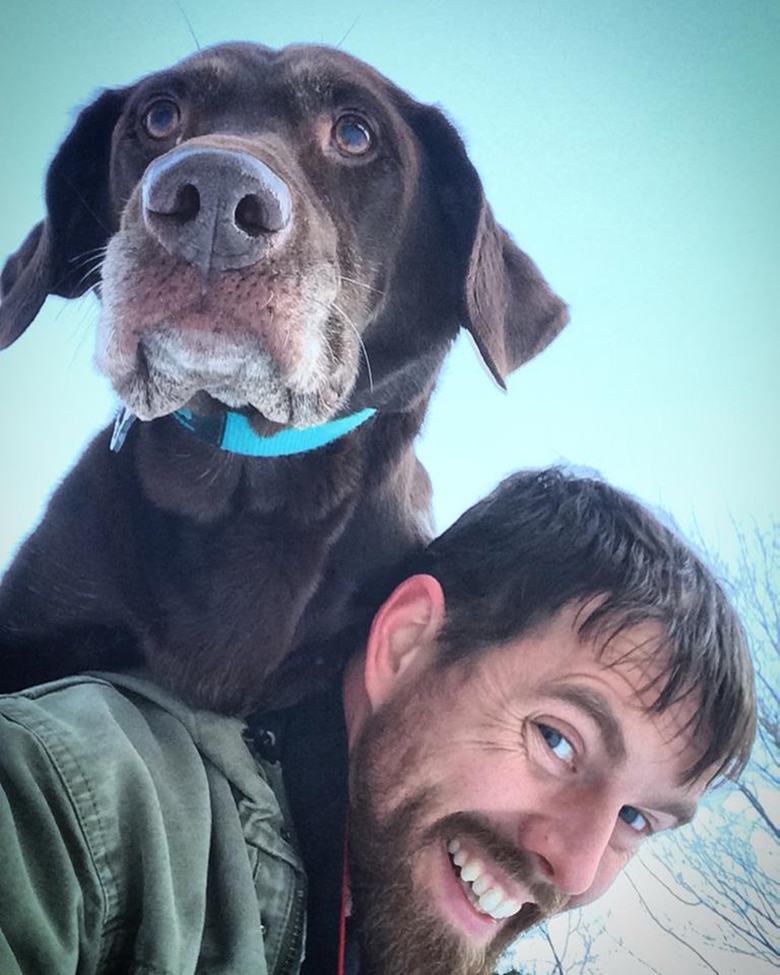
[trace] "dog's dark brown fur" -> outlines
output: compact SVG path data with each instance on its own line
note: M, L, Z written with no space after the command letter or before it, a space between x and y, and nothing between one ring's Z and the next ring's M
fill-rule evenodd
M107 91L83 111L50 167L46 186L47 218L36 226L2 272L0 348L13 342L33 320L48 293L72 298L96 285L102 297L97 360L128 408L139 417L120 452L109 452L109 430L98 436L55 494L41 525L25 543L0 586L0 683L3 690L88 668L118 667L144 660L153 673L198 704L233 711L296 699L339 661L322 659L321 645L344 625L358 580L395 560L428 536L429 483L412 451L441 363L460 325L467 328L498 381L549 343L566 321L565 307L550 291L532 263L496 225L460 139L439 110L419 104L365 65L334 49L300 46L276 52L247 43L210 49L126 89ZM169 414L183 404L199 415L231 408L244 414L264 437L288 426L302 428L373 406L377 415L329 446L291 458L257 459L226 453L189 435Z

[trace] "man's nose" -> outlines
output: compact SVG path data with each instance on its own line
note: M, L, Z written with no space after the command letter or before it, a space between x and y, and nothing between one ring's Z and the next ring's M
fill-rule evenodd
M523 848L536 857L538 866L545 880L570 897L584 894L597 884L607 886L623 864L617 853L614 858L608 854L617 819L617 811L603 797L579 796L567 802L563 808L548 810L542 815L527 817L521 829L520 841Z

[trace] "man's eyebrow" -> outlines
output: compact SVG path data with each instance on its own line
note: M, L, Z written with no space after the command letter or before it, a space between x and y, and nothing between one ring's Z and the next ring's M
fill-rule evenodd
M575 706L586 714L598 727L607 755L615 762L623 762L626 757L626 748L622 729L606 698L599 692L590 688L572 684L549 682L540 689L545 696L555 698Z
M573 684L549 682L541 687L541 692L547 696L564 701L580 709L590 717L597 726L608 756L616 763L626 760L625 740L619 723L606 698L599 692L593 689ZM676 829L693 821L697 808L697 802L689 800L682 799L678 801L662 802L655 809L671 817L674 821L672 828Z
M685 800L678 802L673 802L660 806L659 811L671 816L675 821L672 828L676 829L689 823L693 820L697 807L695 802Z

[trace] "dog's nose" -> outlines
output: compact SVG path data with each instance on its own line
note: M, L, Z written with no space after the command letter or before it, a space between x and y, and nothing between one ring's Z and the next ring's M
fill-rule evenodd
M143 220L148 230L169 253L182 258L206 273L246 267L256 262L267 248L270 237L279 234L289 225L291 214L290 192L283 180L260 160L242 151L185 146L171 151L149 164L142 181Z

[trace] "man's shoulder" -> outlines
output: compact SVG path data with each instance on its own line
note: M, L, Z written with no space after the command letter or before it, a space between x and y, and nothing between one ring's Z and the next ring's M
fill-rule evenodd
M99 725L107 732L113 724L120 725L125 712L135 707L108 678L85 674L36 685L14 693L0 695L0 715L8 725L16 725L27 730L45 743L54 732L76 738Z
M0 803L0 860L4 865L3 889L20 889L19 905L0 895L0 927L16 933L20 944L27 944L37 916L56 919L57 935L67 930L80 951L84 929L90 946L125 953L142 918L144 962L143 971L195 971L183 958L220 956L228 949L251 960L230 970L249 971L265 948L258 920L258 903L284 930L293 888L302 890L301 869L296 851L285 839L285 824L275 795L242 738L242 721L194 709L150 682L134 676L101 674L70 678L0 697L0 781L9 801ZM30 876L45 878L31 886Z
M118 780L139 770L157 765L176 767L188 751L192 761L198 753L184 719L188 713L187 708L168 709L143 692L142 683L131 689L109 676L88 674L64 679L32 687L16 693L0 696L0 736L5 763L29 762L33 755L44 756L62 783L70 789L74 782L89 779L96 788L101 778ZM160 740L165 740L166 749L159 748Z
M207 794L205 776L221 775L235 790L267 805L269 787L264 769L255 762L243 738L244 722L229 716L192 709L184 701L139 673L100 673L73 676L0 697L0 749L4 754L3 765L20 769L34 762L40 776L47 770L73 792L85 790L110 805L119 787L151 791L175 789L180 795Z
M148 722L146 715L161 707L173 716L178 710L180 719L189 713L183 704L173 708L164 708L165 693L160 691L158 696L148 681L127 680L124 675L82 674L27 688L17 692L0 696L0 715L6 723L23 727L43 744L67 738L73 745L81 738L88 747L96 746L97 740L92 736L135 736Z

